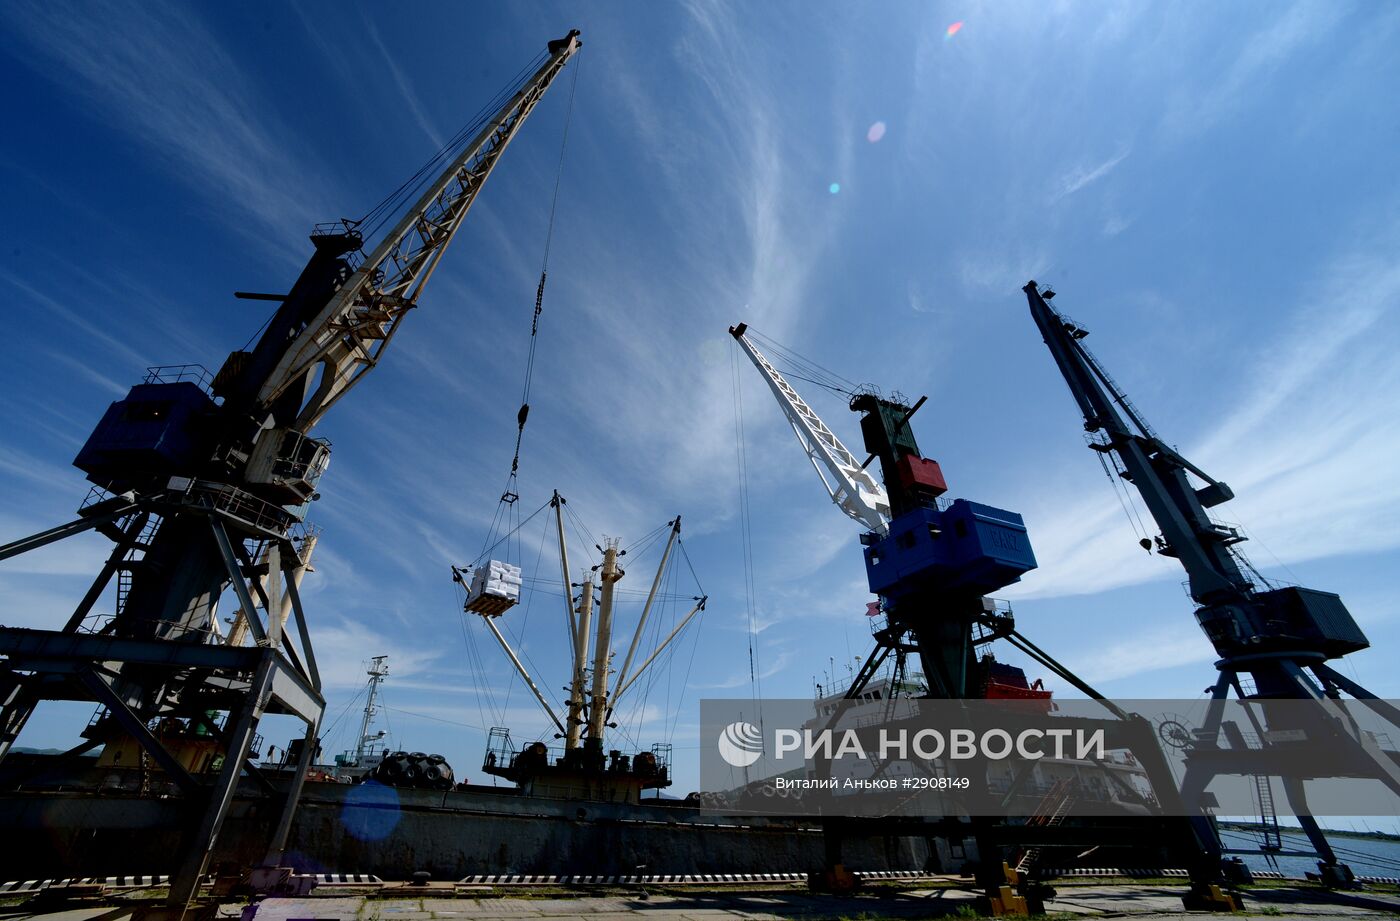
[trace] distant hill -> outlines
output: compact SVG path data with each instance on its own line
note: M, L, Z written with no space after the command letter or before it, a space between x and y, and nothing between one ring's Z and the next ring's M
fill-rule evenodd
M53 748L36 749L38 748L16 746L10 750L14 753L51 755L62 754L64 750Z
M56 755L63 754L65 750L54 748L37 748L17 746L11 749L11 753L22 754L47 755ZM78 757L97 758L97 753L89 753Z

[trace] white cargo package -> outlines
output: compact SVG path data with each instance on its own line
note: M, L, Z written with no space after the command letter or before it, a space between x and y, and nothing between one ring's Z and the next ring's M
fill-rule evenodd
M487 615L499 615L519 601L522 582L521 568L507 563L491 559L487 564L477 568L473 574L466 604L468 610Z

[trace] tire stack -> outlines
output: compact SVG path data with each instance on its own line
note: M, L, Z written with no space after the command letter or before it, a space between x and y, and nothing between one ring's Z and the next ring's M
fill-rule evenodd
M442 755L418 752L408 753L399 750L388 755L364 778L388 786L436 790L451 790L455 781L453 770Z

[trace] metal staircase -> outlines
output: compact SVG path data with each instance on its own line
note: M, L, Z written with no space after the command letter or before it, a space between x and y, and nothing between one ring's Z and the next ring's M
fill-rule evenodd
M1026 825L1032 827L1054 827L1062 824L1073 804L1073 781L1067 777L1056 782L1044 796L1035 813L1027 820ZM1038 861L1042 848L1034 845L1025 851L1015 865L1017 872L1026 872Z

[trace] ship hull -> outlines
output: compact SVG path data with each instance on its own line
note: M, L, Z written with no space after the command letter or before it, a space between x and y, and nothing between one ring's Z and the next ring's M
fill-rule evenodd
M647 874L809 872L823 865L823 834L818 826L799 820L709 816L687 806L609 804L528 797L505 791L438 792L307 782L292 828L284 862L308 873L370 873L387 880L408 878L422 870L443 881L481 874L628 874L643 866ZM118 794L49 792L0 795L0 822L12 831L0 843L0 861L16 879L170 873L182 851L180 827L190 808L179 798L151 799ZM843 861L854 870L957 870L963 861L944 841L928 838L865 836L843 841ZM232 869L256 865L279 810L278 798L242 792L235 800L215 850L212 866Z

